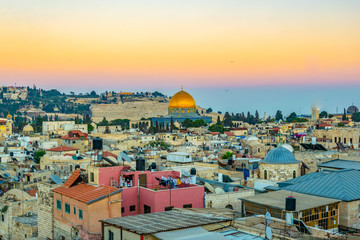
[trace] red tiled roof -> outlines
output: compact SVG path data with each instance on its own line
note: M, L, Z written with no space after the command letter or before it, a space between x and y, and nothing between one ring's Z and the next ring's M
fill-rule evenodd
M81 202L87 203L92 200L102 197L114 192L119 191L119 189L113 187L107 186L102 186L96 187L85 183L81 183L79 184L69 188L63 187L65 186L59 187L53 190L55 192L66 196L72 198Z
M35 197L36 197L37 190L35 189L31 189L24 191L30 195L30 196Z
M209 134L214 135L219 135L221 133L219 132L209 132Z
M61 146L53 148L47 150L47 151L58 152L74 151L79 150L76 148L74 148L66 146Z
M108 151L103 151L103 157L109 157L110 156L116 159L117 159L117 155L114 154Z
M4 120L0 120L0 123L6 123L6 121Z
M231 132L223 132L228 136L236 136Z
M67 135L66 136L62 136L61 139L70 140L78 140L81 138L77 137L71 137Z
M346 123L350 123L350 121L341 121L341 123L348 124Z
M332 125L326 123L322 123L322 124L317 125L320 127L332 127Z
M69 178L64 184L65 185L63 186L68 188L72 186L78 179L81 173L81 170L77 169L78 170L75 170L71 176Z

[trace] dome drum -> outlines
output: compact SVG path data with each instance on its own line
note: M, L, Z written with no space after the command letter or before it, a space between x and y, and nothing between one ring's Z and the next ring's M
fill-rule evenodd
M297 164L301 162L297 160L296 160L292 152L291 152L287 149L283 147L278 147L274 149L273 149L266 155L264 161L263 159L262 163L269 164Z

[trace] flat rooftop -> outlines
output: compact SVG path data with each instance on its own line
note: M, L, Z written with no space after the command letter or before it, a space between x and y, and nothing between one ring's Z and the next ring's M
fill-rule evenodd
M153 213L131 216L123 217L101 220L101 222L121 228L128 231L143 235L144 234L153 234L159 232L175 230L180 229L189 228L211 224L232 220L227 218L213 217L209 217L208 215L200 214L192 214L182 213L175 211L166 211L162 212Z
M288 196L293 196L296 200L296 211L301 211L331 204L339 202L340 200L326 198L320 197L283 190L279 190L281 191L276 191L260 194L253 196L245 197L240 199L244 201L255 203L272 207L280 209L285 209L285 201Z

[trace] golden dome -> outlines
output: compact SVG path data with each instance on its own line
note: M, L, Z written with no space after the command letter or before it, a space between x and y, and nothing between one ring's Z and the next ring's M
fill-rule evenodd
M182 90L178 92L170 99L169 106L169 108L195 108L195 102L192 96L188 93Z
M24 125L23 132L33 132L34 131L33 127L29 124L25 126Z

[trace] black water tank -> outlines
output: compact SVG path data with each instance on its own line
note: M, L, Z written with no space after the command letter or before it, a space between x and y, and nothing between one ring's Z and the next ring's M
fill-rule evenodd
M103 147L103 140L101 138L97 137L93 139L93 150L101 150Z
M230 159L228 159L228 165L233 165L233 161L230 157Z
M136 161L136 171L145 171L145 159L141 158L138 158Z
M12 152L9 153L11 158L12 157L14 156L14 153Z
M296 199L294 197L290 196L286 198L286 201L285 210L290 211L295 211L296 209Z
M152 164L151 162L150 168L152 169L156 169L156 167L157 167L155 162L153 162Z
M80 166L80 165L75 165L75 170L81 167Z
M193 176L197 175L196 174L196 169L195 168L191 168L190 170L190 174Z

